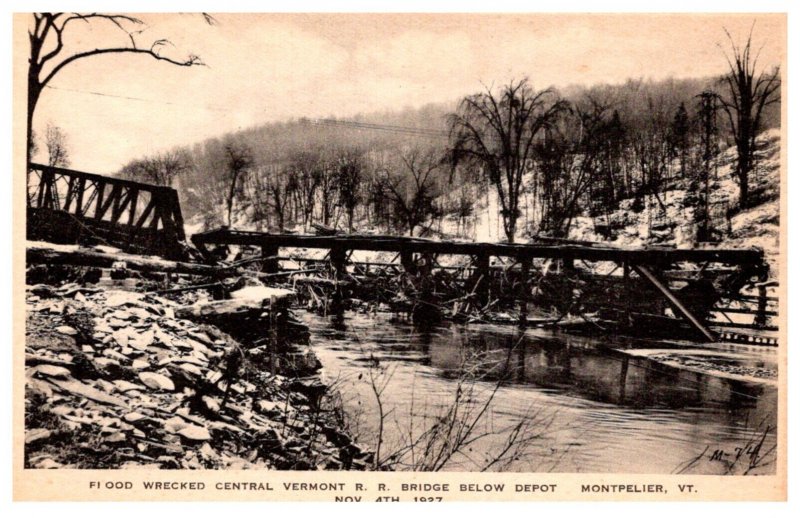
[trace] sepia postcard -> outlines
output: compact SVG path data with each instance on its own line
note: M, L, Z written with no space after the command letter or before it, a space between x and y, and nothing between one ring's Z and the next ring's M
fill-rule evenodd
M224 500L380 502L608 500L644 501L782 501L787 499L787 227L787 14L775 13L503 13L36 13L13 14L14 188L13 496L15 500Z

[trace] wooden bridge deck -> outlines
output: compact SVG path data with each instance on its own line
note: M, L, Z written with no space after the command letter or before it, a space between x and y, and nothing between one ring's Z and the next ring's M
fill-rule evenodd
M760 266L765 258L761 249L680 249L663 247L625 248L596 245L559 244L547 243L523 243L517 244L449 241L437 241L418 238L391 236L349 235L319 236L315 235L275 234L221 228L193 235L192 242L202 250L206 245L248 245L271 249L285 247L400 252L412 253L510 257L518 259L541 258L626 262L633 264L669 264L678 262L719 263L741 266Z

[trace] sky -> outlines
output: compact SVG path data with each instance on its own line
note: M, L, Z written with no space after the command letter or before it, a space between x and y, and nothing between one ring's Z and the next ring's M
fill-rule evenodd
M786 19L780 15L752 14L743 15L699 14L686 15L426 14L219 14L211 27L198 14L142 15L147 25L137 38L141 45L166 37L172 44L163 51L180 59L190 53L199 55L207 67L177 67L142 56L119 54L82 59L64 68L44 92L36 111L34 126L40 136L49 122L66 132L72 168L100 173L114 173L129 160L252 126L291 118L348 117L361 113L455 101L482 88L527 76L537 88L624 82L627 78L703 77L723 73L727 66L723 51L730 48L723 28L727 28L736 42L744 41L754 21L753 40L761 48L759 61L765 68L783 62ZM127 36L109 23L71 25L64 53L125 41ZM26 17L21 14L22 32L16 31L14 50L17 67L27 58Z

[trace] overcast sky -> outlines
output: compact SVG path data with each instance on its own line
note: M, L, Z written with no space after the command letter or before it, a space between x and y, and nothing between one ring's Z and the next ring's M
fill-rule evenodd
M744 41L755 18L754 41L761 47L760 61L765 67L782 62L784 23L782 16L756 15L735 16L715 15L669 16L650 15L216 15L219 24L208 26L196 15L147 16L148 29L137 37L142 43L168 37L175 45L167 51L178 58L191 52L200 55L208 67L175 67L141 56L115 55L90 58L66 67L43 94L36 112L35 126L41 136L48 120L63 128L68 136L73 168L102 173L114 172L130 159L261 123L300 117L351 116L358 113L454 100L481 89L481 82L497 84L527 75L537 88L575 84L618 83L630 78L699 77L723 72L727 66L720 45L727 49L725 26L737 41ZM98 24L75 31L69 50L96 46L96 42L122 41L118 29ZM15 47L27 56L27 41Z

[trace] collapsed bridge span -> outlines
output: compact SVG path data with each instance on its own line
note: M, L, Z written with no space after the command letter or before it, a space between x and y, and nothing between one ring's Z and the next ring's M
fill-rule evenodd
M27 174L27 239L42 240L64 244L106 244L132 253L157 255L170 259L180 260L186 258L186 249L181 243L185 238L182 216L177 192L172 188L68 169L30 163Z
M430 277L435 269L443 269L436 259L441 256L466 256L470 265L464 269L464 290L474 295L481 304L486 304L493 298L512 298L519 303L521 319L525 318L528 303L552 302L542 295L542 284L550 284L550 298L570 298L575 286L581 286L582 305L602 307L604 315L613 319L641 323L642 319L630 316L647 317L652 321L668 317L671 322L683 322L699 340L714 341L718 336L711 328L710 314L725 311L715 307L721 300L736 296L743 287L765 281L768 271L762 250L756 249L680 249L663 247L623 248L600 244L539 242L517 244L443 241L406 237L366 235L313 235L279 234L234 230L225 227L193 235L192 242L210 258L212 245L234 245L260 247L263 272L274 273L280 269L281 248L321 249L329 251L326 258L334 277L345 278L354 251L395 252L399 268L416 277ZM507 262L503 270L513 272L514 286L492 295L493 257ZM769 311L760 303L755 322L765 322ZM597 275L592 264L611 263L610 271ZM553 263L557 263L561 281L550 272ZM735 306L730 312L750 311Z

